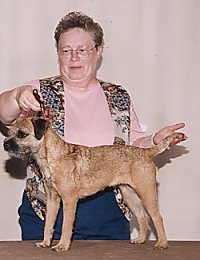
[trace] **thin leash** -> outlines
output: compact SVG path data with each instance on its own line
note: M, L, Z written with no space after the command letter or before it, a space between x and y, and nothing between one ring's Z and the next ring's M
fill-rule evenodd
M37 89L33 89L33 94L35 98L39 103L40 105L40 111L37 112L37 116L39 117L43 117L44 115L44 103L41 99L39 93L38 95L38 90Z

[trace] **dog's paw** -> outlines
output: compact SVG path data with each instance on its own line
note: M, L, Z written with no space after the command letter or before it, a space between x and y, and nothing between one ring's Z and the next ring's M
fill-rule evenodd
M52 247L52 250L55 252L61 252L69 250L70 246L70 244L66 244L58 243L58 244Z
M35 244L35 247L40 248L38 247L42 248L40 247L45 248L46 248L50 247L50 243L47 243L43 241L41 242L39 242Z
M146 242L146 239L141 237L136 237L138 238L131 239L131 243L134 244L142 244Z
M163 249L167 249L168 247L168 242L166 241L159 241L155 244L154 248L157 250Z

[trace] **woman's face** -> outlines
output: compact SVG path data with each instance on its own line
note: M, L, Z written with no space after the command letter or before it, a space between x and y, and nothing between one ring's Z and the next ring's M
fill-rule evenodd
M91 79L95 77L96 71L97 62L101 55L102 51L102 47L95 48L95 43L92 38L92 36L88 33L79 28L75 28L61 34L58 44L58 56L60 68L60 72L63 79L67 84L73 83L77 84L78 83L82 83L90 81Z

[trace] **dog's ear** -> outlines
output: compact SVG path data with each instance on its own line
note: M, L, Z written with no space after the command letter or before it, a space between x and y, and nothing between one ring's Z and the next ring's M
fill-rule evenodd
M34 132L35 136L39 141L42 138L46 131L48 124L48 123L45 119L41 118L33 118L32 121L34 128Z

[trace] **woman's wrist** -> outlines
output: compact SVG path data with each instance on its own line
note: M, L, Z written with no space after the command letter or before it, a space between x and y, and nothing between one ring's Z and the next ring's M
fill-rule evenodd
M20 86L14 89L14 91L13 96L17 106L20 111L19 99L21 90L21 86Z
M1 107L1 111L0 116L2 122L6 125L12 124L19 115L21 112L17 99L18 88L16 88L14 89L3 93L1 99L2 99L0 109Z
M157 132L153 134L151 140L152 140L152 144L155 145L157 145L159 143L156 139L157 135Z

